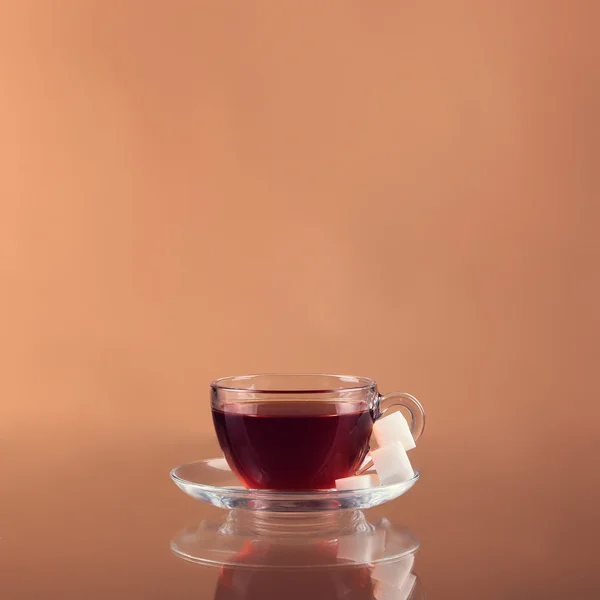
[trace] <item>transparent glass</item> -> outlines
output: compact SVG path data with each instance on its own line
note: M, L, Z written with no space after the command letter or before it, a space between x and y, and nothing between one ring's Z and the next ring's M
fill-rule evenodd
M337 479L365 471L371 465L365 465L364 460L370 448L373 423L394 406L408 411L413 437L417 440L422 434L425 423L425 413L420 403L410 394L396 392L380 395L375 381L364 377L322 374L263 374L229 377L217 380L211 384L211 406L214 424L220 446L231 469L248 489L303 491L332 489Z
M303 491L248 489L242 486L238 478L230 469L224 457L185 463L171 471L171 477L178 487L192 498L226 509L248 509L258 511L281 512L308 512L335 511L353 508L358 509L368 509L390 501L404 494L415 484L419 477L419 472L415 469L413 479L389 485L379 485L359 490L325 490Z

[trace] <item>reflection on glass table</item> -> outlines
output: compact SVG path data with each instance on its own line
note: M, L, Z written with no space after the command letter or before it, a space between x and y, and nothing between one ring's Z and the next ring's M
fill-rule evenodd
M420 584L413 570L419 543L408 529L393 525L385 518L371 524L360 511L342 511L338 513L306 514L259 513L234 509L220 522L203 521L181 531L171 543L173 553L188 561L220 568L214 600L267 600L271 598L298 600L342 599L347 600L416 600L424 597Z

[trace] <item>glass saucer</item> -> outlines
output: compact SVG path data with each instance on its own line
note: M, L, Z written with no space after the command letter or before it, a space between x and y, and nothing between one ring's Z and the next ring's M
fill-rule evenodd
M238 508L259 511L284 512L305 512L328 511L347 509L368 509L397 498L409 490L419 478L419 473L416 469L413 478L403 482L357 490L288 491L245 489L230 469L223 457L186 463L172 470L170 474L177 486L190 496L194 498L224 509L233 509Z
M390 574L403 563L403 568L410 570L419 546L418 540L410 530L394 525L384 518L375 523L368 522L363 513L357 510L296 515L260 512L236 509L217 522L205 521L185 528L171 541L171 549L179 557L191 562L209 566L227 566L269 570L368 566L395 564L385 569Z

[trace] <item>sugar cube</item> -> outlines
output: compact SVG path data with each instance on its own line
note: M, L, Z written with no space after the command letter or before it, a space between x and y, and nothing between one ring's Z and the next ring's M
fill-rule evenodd
M411 573L406 578L400 587L396 587L386 584L378 583L374 590L374 597L378 600L406 600L410 597L416 582L416 576Z
M377 475L373 474L364 474L366 475L352 476L336 480L335 482L337 490L367 489L372 487L379 486L379 479Z
M368 563L378 559L384 553L385 547L385 538L386 534L385 530L380 529L373 531L355 533L338 538L337 555L338 559L345 560L360 564Z
M379 447L398 441L402 443L405 450L408 451L416 447L416 445L407 421L400 412L395 412L377 420L373 427L373 433Z
M371 575L372 578L385 584L397 588L401 586L406 578L410 573L413 567L415 557L414 552L400 559L391 562L374 565Z
M414 477L414 472L405 449L401 442L394 442L371 451L371 457L382 485L386 485L408 480Z

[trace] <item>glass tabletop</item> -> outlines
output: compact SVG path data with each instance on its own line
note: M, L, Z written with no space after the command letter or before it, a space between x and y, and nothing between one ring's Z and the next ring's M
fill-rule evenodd
M182 493L168 477L172 466L216 451L191 440L165 444L139 439L137 443L114 440L110 448L101 443L78 444L80 454L71 457L68 445L5 444L1 491L0 564L3 597L22 600L37 598L189 599L262 598L373 598L426 597L435 598L593 598L598 587L594 565L596 510L591 497L581 496L578 511L570 511L572 492L551 482L543 473L531 471L498 487L496 474L476 463L455 471L439 454L420 449L421 479L409 493L387 504L364 511L344 511L343 521L332 521L330 516L313 522L282 521L262 514L262 522L199 502Z

